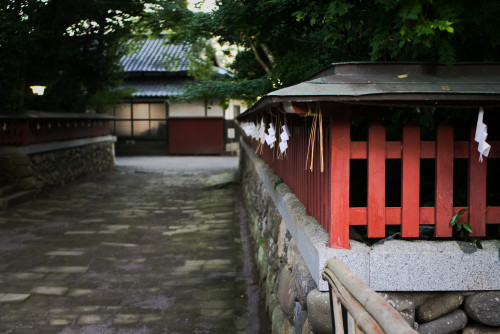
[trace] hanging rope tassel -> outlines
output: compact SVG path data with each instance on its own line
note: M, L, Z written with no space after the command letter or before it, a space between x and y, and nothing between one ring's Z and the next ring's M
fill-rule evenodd
M315 142L317 125L318 121L318 115L317 112L314 116L313 120L313 124L311 130L311 154L310 171L313 172L314 156Z
M311 173L313 171L314 157L314 151L316 131L318 120L318 115L319 114L315 113L313 119L309 136L308 149L307 155L306 158L306 163L305 170L310 169ZM311 153L310 165L308 169L309 161L309 153ZM309 110L308 115L311 114L310 107L308 104L308 108Z

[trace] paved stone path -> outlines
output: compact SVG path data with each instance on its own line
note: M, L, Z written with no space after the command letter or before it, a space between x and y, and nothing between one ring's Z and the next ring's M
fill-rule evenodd
M118 166L112 171L84 178L71 184L40 195L34 200L5 211L0 211L0 333L59 333L63 334L84 333L231 333L246 332L249 325L248 298L248 283L251 279L243 266L236 184L217 185L217 180L223 180L236 170L237 160L233 158L221 157L220 163L208 167L202 158L200 168L178 168L183 164L176 160L174 168L166 170L160 166L166 160L118 160Z

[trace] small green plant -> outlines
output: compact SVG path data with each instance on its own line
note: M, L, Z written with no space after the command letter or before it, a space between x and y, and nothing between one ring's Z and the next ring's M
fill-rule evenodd
M267 240L265 237L261 237L257 242L257 246L260 247L264 245Z
M459 220L462 215L469 210L465 209L461 209L458 213L454 215L450 221L450 226L453 228L455 232L457 232L460 238L465 239L468 235L468 233L472 233L473 231L472 227L471 226L468 222L460 222Z
M450 225L460 238L467 241L471 241L477 248L482 249L482 245L481 244L480 239L476 238L471 239L469 236L470 233L473 233L473 230L469 222L460 222L460 218L464 213L468 211L467 209L461 209L458 213L454 215L450 221Z
M281 178L277 180L276 180L274 184L274 189L276 189L280 184L284 183L282 179Z

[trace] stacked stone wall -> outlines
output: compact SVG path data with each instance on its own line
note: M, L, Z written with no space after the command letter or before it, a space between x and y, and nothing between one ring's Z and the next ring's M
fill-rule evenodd
M246 156L246 151L242 149L240 159L240 168L243 197L248 213L249 228L254 242L256 260L260 275L260 282L267 312L272 322L272 333L292 333L313 334L332 333L328 292L319 291L279 212L254 167L251 159ZM464 333L471 334L500 333L500 291L465 291L460 292L379 292L383 297L398 311L408 323L420 333L442 334L447 333Z
M110 169L114 166L114 142L110 141L102 142L32 154L12 154L0 156L0 172L3 176L2 182L7 183L16 183L19 189L26 190L34 190L39 191L46 187L58 186L82 176Z
M240 164L242 175L242 185L243 195L249 218L249 227L254 243L257 264L260 276L261 289L265 303L268 315L272 322L272 333L310 333L307 308L307 294L317 287L297 249L279 213L265 189L263 183L259 181L258 175L242 154Z

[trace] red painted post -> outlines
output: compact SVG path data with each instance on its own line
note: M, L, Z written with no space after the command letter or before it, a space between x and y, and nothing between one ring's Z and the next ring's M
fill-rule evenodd
M27 139L28 133L28 122L21 122L19 125L20 137L21 141L21 145L24 146L28 145L28 137Z
M331 153L330 162L331 174L330 189L331 203L329 241L329 246L333 248L350 248L349 243L349 189L350 167L350 113L345 109L331 115L330 124L330 145Z
M300 153L301 151L300 158L300 170L300 184L298 193L299 195L299 199L305 206L306 204L306 199L304 195L304 189L306 185L306 175L304 171L305 157L305 149L306 145L305 142L307 137L306 134L306 129L305 125L301 128L300 143Z
M321 183L320 178L321 168L320 164L321 156L320 144L319 135L319 130L318 128L317 141L318 146L317 149L317 155L315 169L314 168L315 176L315 187L314 191L316 195L315 206L315 212L314 216L320 223L321 219Z
M367 201L368 223L368 237L375 238L385 237L385 160L385 128L380 125L372 125L369 130L368 139L368 150L367 154L368 158L368 197Z
M403 237L419 237L419 206L420 176L420 131L419 127L411 125L412 126L405 126L403 130L402 153L402 181L401 204L401 233Z
M303 139L304 137L303 144L304 153L303 158L302 171L304 175L303 197L304 197L306 205L306 212L309 214L308 204L309 202L308 188L310 184L309 177L309 173L305 166L306 166L307 157L308 143L308 139L309 133L307 120L305 123L304 132Z
M314 143L315 147L316 145L315 152L312 162L313 160L313 171L311 172L312 176L312 185L310 185L310 191L312 194L312 216L316 218L317 218L317 203L318 205L317 187L318 183L317 182L317 153L318 153L316 144L317 140L315 139Z
M321 175L321 202L322 200L321 207L321 224L326 231L328 231L327 225L326 223L329 211L327 204L329 200L328 191L328 175L329 175L327 166L326 165L324 171ZM324 158L325 164L329 161L328 157L328 151L329 153L328 147L324 147ZM329 144L328 135L329 131L324 131L324 143Z
M331 185L331 168L326 168L325 171L327 173L326 180L325 191L326 197L325 202L326 200L325 222L325 229L329 235L330 231L330 222L331 216L330 218L331 208L331 193L330 189ZM326 142L327 147L326 148L327 156L325 160L327 163L332 161L331 160L331 151L330 147L331 139L331 133L328 128L327 134L328 132L328 139Z
M484 236L486 232L486 223L485 219L486 215L486 191L487 169L487 158L483 156L483 162L479 162L479 153L477 149L478 145L475 141L475 127L471 131L471 137L469 147L469 170L468 191L469 221L473 231L470 236Z
M302 150L303 154L302 157L301 172L303 176L303 181L301 190L302 196L301 200L304 204L306 207L306 213L308 213L307 202L308 202L307 189L309 183L308 182L308 174L306 170L305 171L305 167L307 152L307 145L308 137L307 124L308 123L304 122L303 132L302 139L303 137L302 144Z
M454 142L454 132L452 126L440 126L437 130L436 150L435 177L435 233L437 237L452 237L452 229L449 224L453 214L453 182Z

